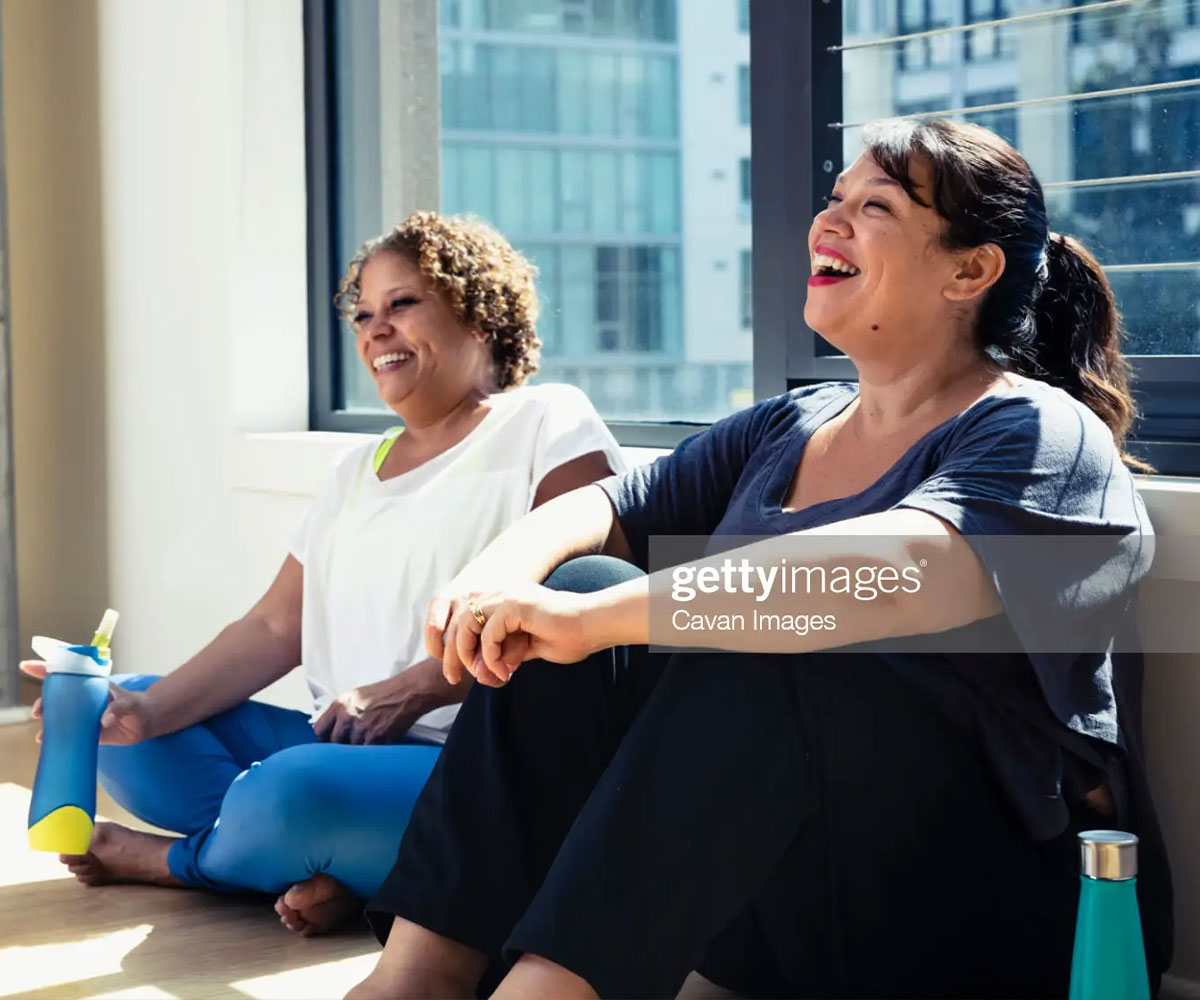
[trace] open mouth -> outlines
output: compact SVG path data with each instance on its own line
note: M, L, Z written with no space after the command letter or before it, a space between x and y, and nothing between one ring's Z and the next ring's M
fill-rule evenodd
M815 252L812 257L811 266L812 275L809 280L809 285L826 285L849 279L858 276L862 271L843 257L820 252Z
M373 371L377 374L393 371L398 369L408 362L413 356L412 352L394 352L378 356L372 360Z

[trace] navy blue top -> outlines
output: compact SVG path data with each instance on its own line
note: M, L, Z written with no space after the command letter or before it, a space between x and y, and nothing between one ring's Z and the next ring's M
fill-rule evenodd
M986 398L925 434L876 482L860 493L786 513L782 508L809 436L857 398L854 383L827 383L788 392L733 415L686 439L670 455L602 482L639 565L646 569L650 535L767 535L789 533L895 508L913 508L933 513L967 536L1100 534L1139 540L1113 557L1128 562L1080 583L1077 564L1021 577L1003 557L1004 546L969 539L999 593L1007 623L1016 634L1011 653L965 654L876 652L977 739L1004 789L1035 839L1054 837L1068 827L1070 801L1107 777L1118 799L1119 819L1129 792L1114 765L1132 748L1140 760L1140 658L1134 654L1045 654L1035 632L1046 625L1046 607L1054 607L1061 628L1120 630L1129 619L1134 584L1148 569L1151 529L1142 501L1105 425L1094 413L1061 390L1033 381Z

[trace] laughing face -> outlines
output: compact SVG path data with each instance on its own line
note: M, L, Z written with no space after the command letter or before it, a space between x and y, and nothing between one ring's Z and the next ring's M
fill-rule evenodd
M933 208L917 203L865 153L836 181L827 207L814 218L808 240L811 270L804 314L806 324L852 358L885 356L918 346L926 330L953 317L957 304L946 294L958 269L958 257L943 247L941 237L945 224ZM931 173L928 164L913 162L912 175L919 198L932 204Z
M370 258L362 267L357 305L352 315L358 353L376 383L380 398L398 412L426 400L460 398L470 390L491 380L491 353L484 335L464 327L421 271L403 254L383 251Z

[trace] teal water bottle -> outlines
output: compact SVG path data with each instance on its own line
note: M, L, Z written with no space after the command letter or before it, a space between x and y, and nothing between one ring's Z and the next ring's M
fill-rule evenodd
M1138 837L1122 831L1094 830L1078 833L1081 850L1081 887L1070 982L1069 1000L1149 1000L1150 994L1145 952L1136 891Z

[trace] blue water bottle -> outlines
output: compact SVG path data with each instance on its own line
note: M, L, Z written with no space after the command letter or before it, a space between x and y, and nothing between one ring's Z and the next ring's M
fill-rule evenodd
M102 716L109 700L109 678L112 666L108 646L118 613L108 609L90 645L73 645L43 636L34 636L31 645L47 666L42 692L43 732L28 821L29 846L35 850L77 855L86 853L90 846L95 816L98 745Z
M1138 837L1122 831L1094 830L1078 833L1081 849L1081 886L1069 994L1070 1000L1149 1000L1150 993L1142 930L1136 892Z

